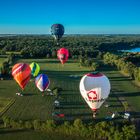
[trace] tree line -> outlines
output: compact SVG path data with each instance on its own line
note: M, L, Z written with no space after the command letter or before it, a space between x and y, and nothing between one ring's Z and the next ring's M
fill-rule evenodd
M0 69L0 77L3 77L11 75L11 68L14 62L14 56L15 58L14 54L11 54L7 56L2 63Z
M54 37L48 36L43 35L41 36L20 36L8 37L4 37L0 38L0 53L5 55L7 51L15 51L20 52L23 57L34 58L37 56L39 57L56 58L56 52L59 48L64 47L65 47L69 50L70 54L70 58L78 58L79 55L83 56L96 57L100 51L107 51L128 50L136 47L140 47L140 36L115 36L111 36L99 35L101 36L93 35L86 35L64 36L60 41L60 45L56 45L56 43L53 38Z
M20 121L22 120L16 121L7 117L3 117L4 127L7 128L25 129L29 129L41 131L48 133L53 135L60 134L67 136L76 136L80 138L85 138L91 140L95 139L98 140L113 140L111 139L118 140L123 140L121 139L130 140L135 140L137 137L136 127L129 122L117 123L111 121L107 122L103 121L104 122L99 122L97 123L93 122L89 124L87 124L83 123L81 119L77 119L72 123L66 121L62 124L59 124L59 125L53 120L48 120L44 122L39 121L41 120L25 121Z
M105 64L109 64L113 66L116 66L116 68L129 76L134 80L138 82L140 82L140 67L137 66L130 61L127 61L126 57L120 56L119 55L107 52L107 53L103 55L103 60Z

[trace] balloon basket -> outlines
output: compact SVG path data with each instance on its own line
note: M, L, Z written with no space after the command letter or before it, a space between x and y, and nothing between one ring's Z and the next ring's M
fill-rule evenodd
M93 113L93 118L96 118L97 112L97 111L96 109Z
M93 113L93 118L96 118L96 112Z

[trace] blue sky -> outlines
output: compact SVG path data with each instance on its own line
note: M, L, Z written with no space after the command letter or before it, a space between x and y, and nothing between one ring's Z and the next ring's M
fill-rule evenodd
M50 34L50 28L53 23L62 23L65 27L65 33L68 34L116 34L120 33L125 34L125 33L130 34L140 34L140 0L0 0L0 34L6 33L33 34Z

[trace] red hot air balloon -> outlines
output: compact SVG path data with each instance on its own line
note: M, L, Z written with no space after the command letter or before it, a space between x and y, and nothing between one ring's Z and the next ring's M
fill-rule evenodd
M29 65L24 63L18 63L14 65L12 69L12 76L13 76L15 80L19 85L22 89L23 90L29 81L31 76L31 70Z
M60 48L57 52L57 56L61 63L63 64L68 60L69 54L68 50L65 48Z

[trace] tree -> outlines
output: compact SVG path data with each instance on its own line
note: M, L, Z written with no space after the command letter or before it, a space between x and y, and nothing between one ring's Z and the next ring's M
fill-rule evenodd
M33 126L35 130L39 130L41 125L40 121L38 120L34 120L33 122Z

